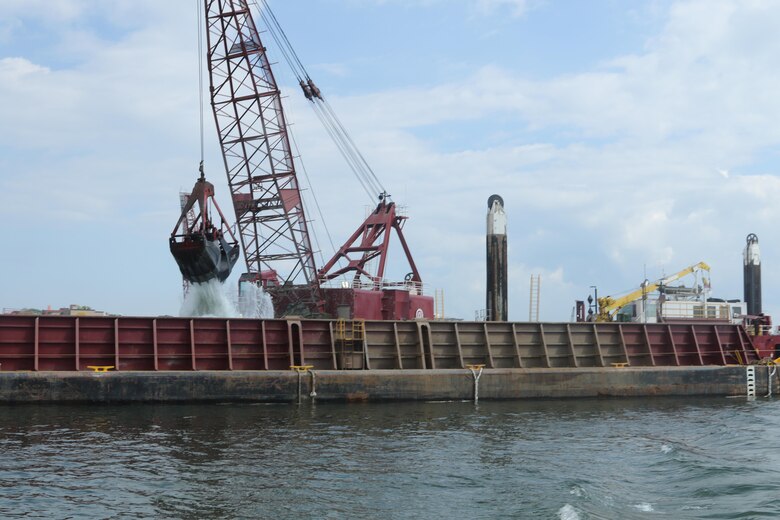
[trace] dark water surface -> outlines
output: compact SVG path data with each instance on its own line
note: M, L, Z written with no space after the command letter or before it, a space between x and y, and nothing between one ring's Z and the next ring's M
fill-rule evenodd
M780 518L780 401L763 399L648 399L517 402L441 403L256 405L0 406L0 518L543 518L571 520L593 518Z

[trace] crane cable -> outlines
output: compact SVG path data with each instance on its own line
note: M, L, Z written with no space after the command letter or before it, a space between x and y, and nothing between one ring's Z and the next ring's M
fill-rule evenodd
M351 137L347 132L331 107L323 98L314 97L311 101L316 113L319 110L318 116L340 149L345 158L350 164L353 171L359 172L358 179L363 185L368 187L370 197L384 192L384 189L360 152Z
M347 150L342 141L338 138L337 131L329 123L322 111L317 105L313 105L315 114L323 125L326 131L337 147L350 168L356 173L356 178L368 196L374 198L373 187L369 185L363 177L357 174L358 166L353 154L352 154Z
M316 86L306 70L266 0L261 0L262 9L256 0L252 0L272 37L279 47L284 58L287 62L297 79L307 99L311 102L317 116L336 145L343 157L363 188L372 200L378 195L382 198L387 192L331 106L324 98L321 92Z
M269 13L269 19L273 22L273 26L277 28L285 45L289 50L299 69L303 74L303 75L308 77L305 68L295 52L290 42L270 7L267 2L267 0L261 0L265 11L259 8L257 4L257 0L253 0L253 1L260 11L262 17L264 12ZM267 24L271 29L271 24ZM278 39L276 43L281 43Z
M311 189L310 192L316 209L325 231L327 238L332 250L336 250L331 234L325 220L314 189ZM293 145L298 152L297 159L306 180L306 182L311 188L312 184L302 158L299 151L299 147L293 133L289 130L288 133ZM312 235L315 241L322 266L325 262L322 252L322 248L319 243L319 237L312 229Z
M202 26L203 16L202 8L204 3L200 0L195 0L197 9L198 63L199 106L200 154L200 163L199 168L201 175L203 175L204 161L204 108L203 63L203 28Z
M320 100L323 105L341 130L356 154L359 158L375 183L384 193L384 189L380 181L357 146L354 142L350 134L348 133L333 109L329 103L320 95Z
M323 215L322 210L315 192L312 188L310 193L319 218L322 223L329 244L332 250L336 250L331 234ZM308 185L312 187L312 184L305 165L299 152L298 151L297 159ZM322 255L322 248L319 242L318 234L312 231L312 235L317 247L321 262L324 264L325 260ZM288 128L288 134L295 149L299 150L299 147L291 128ZM288 63L292 63L292 59L287 53L285 48L280 45L280 49L285 58ZM262 14L263 12L255 0L251 0L258 11ZM267 20L265 25L268 25Z

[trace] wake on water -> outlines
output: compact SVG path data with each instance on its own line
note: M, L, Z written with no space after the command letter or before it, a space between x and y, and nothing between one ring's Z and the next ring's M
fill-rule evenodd
M262 288L250 283L242 284L240 296L234 295L228 295L225 286L216 279L212 279L207 282L191 284L182 304L179 315L183 317L240 317L266 319L273 318L273 307L270 297Z

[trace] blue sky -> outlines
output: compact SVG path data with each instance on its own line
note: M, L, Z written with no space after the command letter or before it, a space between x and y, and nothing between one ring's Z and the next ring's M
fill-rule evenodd
M741 297L741 253L747 233L758 233L764 260L764 309L778 315L780 249L774 237L778 219L780 106L776 99L780 78L775 62L780 48L780 5L774 2L687 1L417 0L319 0L270 2L301 58L396 201L408 207L407 236L428 289L444 288L446 315L470 319L484 304L484 235L486 200L493 192L503 195L509 219L511 319L526 320L529 275L542 274L541 317L546 320L569 320L574 299L585 299L592 284L603 294L616 294L637 287L646 274L652 280L702 260L712 264L713 296ZM196 1L112 0L4 0L0 5L0 207L6 240L1 260L0 308L86 305L123 314L177 314L180 303L180 279L166 242L177 216L178 190L189 188L197 175L198 143ZM333 240L339 245L354 231L369 204L302 97L283 61L275 67L303 164L312 182L305 196L316 193ZM230 208L214 128L207 117L205 162L223 208ZM332 254L318 215L309 210L325 258ZM272 41L266 41L271 57L281 59Z

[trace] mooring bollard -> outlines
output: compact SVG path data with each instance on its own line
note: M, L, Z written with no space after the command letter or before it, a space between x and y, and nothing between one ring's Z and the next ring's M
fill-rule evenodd
M475 405L478 401L479 395L479 380L482 374L485 364L467 364L466 367L470 370L474 380L474 400Z
M775 375L777 371L777 364L773 361L767 365L767 376L768 392L765 397L772 397L772 379Z
M301 403L302 385L302 378L303 374L311 371L312 377L312 392L310 393L310 397L316 396L316 392L314 390L314 372L312 371L313 365L291 365L289 369L296 371L298 375L297 394L297 404L300 405Z
M311 375L311 381L312 379L310 396L313 400L317 395L315 386L316 384L316 375L314 370L310 368L309 372Z

